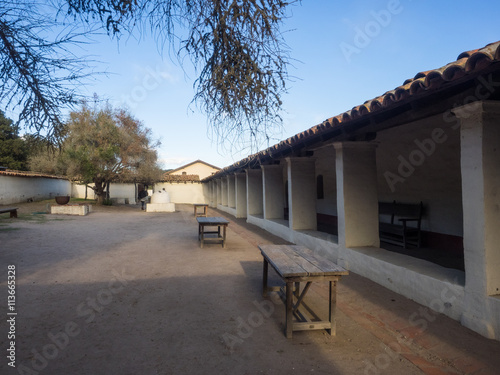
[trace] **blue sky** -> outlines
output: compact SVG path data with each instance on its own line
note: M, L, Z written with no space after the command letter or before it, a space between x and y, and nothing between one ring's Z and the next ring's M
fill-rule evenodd
M482 47L489 43L500 40L500 1L457 1L421 0L355 1L303 0L301 5L293 7L291 17L285 22L286 40L291 50L291 57L296 60L288 73L297 78L289 84L289 92L284 97L284 130L279 139L287 138L398 86L419 72L440 67L456 59L461 52ZM225 153L209 138L206 119L197 111L192 112L189 107L193 94L194 74L187 74L166 55L160 55L152 38L146 37L139 42L133 39L122 39L119 45L105 37L99 44L89 46L88 52L94 56L110 74L98 77L85 88L89 92L108 98L114 106L127 105L134 116L143 122L162 143L158 155L164 168L175 168L198 159L220 167L225 167L258 150L245 150L231 154Z

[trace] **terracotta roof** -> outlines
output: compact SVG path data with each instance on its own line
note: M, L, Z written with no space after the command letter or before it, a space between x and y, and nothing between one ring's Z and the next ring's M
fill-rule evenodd
M217 167L198 159L198 160L192 162L177 168L172 170L165 172L166 176L168 174L172 174L180 170L195 164L200 163L215 169L219 170L222 168Z
M167 173L165 173L162 178L162 182L199 182L200 180L199 175L171 175Z
M280 155L284 151L288 150L297 145L310 145L321 142L322 136L346 127L358 120L368 118L372 115L386 111L420 98L436 93L445 88L451 87L474 79L479 75L495 70L500 71L500 40L479 49L464 52L459 55L457 60L437 69L417 73L414 77L406 80L402 85L375 98L366 101L350 110L328 119L323 122L278 143L264 150L249 156L223 169L211 176L204 179L204 182L232 172L238 169L248 168L259 164L264 160L269 160Z
M66 177L47 174L37 172L23 171L12 170L6 169L8 170L0 170L0 175L10 176L23 177L36 177L43 178L62 179L67 179Z

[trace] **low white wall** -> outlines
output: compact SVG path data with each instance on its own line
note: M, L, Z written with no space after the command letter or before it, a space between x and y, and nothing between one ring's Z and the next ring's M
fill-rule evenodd
M255 225L289 242L299 245L305 246L322 256L334 262L337 262L339 251L338 241L337 236L332 235L315 231L298 231L290 229L288 221L278 219L266 220L259 216L251 215L247 217L247 223ZM218 208L221 209L220 205Z
M218 205L217 208L218 209L222 211L235 217L236 217L236 210L235 208L227 207L229 206Z
M128 200L129 204L136 204L136 187L134 183L110 183L110 198L124 198ZM75 198L85 198L85 194L86 188L87 190L87 199L96 199L96 197L93 189L90 186L93 184L90 184L88 188L87 186L74 183L73 182L71 192L71 196Z
M71 183L67 180L54 178L38 177L32 177L12 176L0 175L0 205L14 204L20 202L25 202L29 200L37 201L52 198L58 195L71 195Z
M479 301L478 305L470 308L463 313L460 320L461 324L475 331L488 338L493 339L500 340L500 298L497 296L488 296L484 302ZM482 308L480 319L474 310L474 309L478 307Z
M153 190L156 191L165 189L164 190L169 193L170 197L170 201L173 203L186 204L202 204L207 203L204 193L204 189L202 184L197 182L195 183L188 182L186 183L169 183L163 182L161 183L156 183Z
M61 178L33 177L15 176L0 175L0 205L14 204L20 202L25 202L29 200L37 201L52 198L58 195L69 195L74 198L85 198L85 185L80 185ZM126 198L131 205L136 203L136 191L135 184L131 183L112 183L110 186L110 198ZM87 199L95 199L94 191L89 186L87 189Z
M124 198L129 200L129 204L136 204L136 188L135 184L131 183L110 183L110 198Z
M465 272L453 269L445 268L427 261L373 247L351 248L341 250L341 256L343 260L340 265L381 285L393 291L456 320L460 320L465 308L464 303L465 287Z

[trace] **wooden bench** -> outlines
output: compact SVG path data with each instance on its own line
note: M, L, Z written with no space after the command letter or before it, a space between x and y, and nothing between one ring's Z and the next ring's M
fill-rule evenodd
M199 226L198 233L198 238L200 242L200 247L203 248L205 241L210 240L214 240L222 243L222 247L225 248L226 238L226 231L229 221L221 217L196 217ZM217 230L207 231L205 227L217 227ZM206 237L207 234L216 234L216 237ZM221 235L221 227L223 231Z
M283 292L282 287L276 286L268 286L268 265L270 264L285 283L284 301L286 305L286 317L285 333L287 338L291 338L293 331L326 329L330 335L336 335L335 311L336 307L336 285L341 276L348 275L348 271L330 261L316 255L306 247L294 245L258 245L263 257L263 296L266 297L269 291ZM305 303L304 299L312 283L313 282L329 281L329 313L328 320L321 320L317 314ZM301 292L300 288L300 282L306 283Z
M10 214L10 218L17 218L17 207L13 207L9 208L0 208L0 214L9 212Z
M400 245L406 249L410 244L420 249L421 245L421 222L423 211L423 205L421 201L419 204L405 203L398 203L394 201L392 202L379 202L379 224L380 240L389 243ZM388 222L382 222L380 219L385 216L391 220ZM412 223L412 225L407 224Z
M200 216L207 217L207 214L208 204L193 204L194 210L194 216L196 217ZM203 209L201 213L196 210L200 207Z

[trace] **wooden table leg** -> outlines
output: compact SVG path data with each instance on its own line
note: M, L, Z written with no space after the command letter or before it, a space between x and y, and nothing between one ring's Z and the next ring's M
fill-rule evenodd
M200 248L203 248L204 242L204 226L200 224Z
M268 262L265 257L263 263L263 291L262 293L264 298L268 296L268 288L267 290L268 284Z
M293 326L293 282L288 282L287 280L286 285L286 337L288 338L292 338Z
M327 330L331 336L335 336L336 334L336 320L335 316L336 304L336 286L337 282L335 281L330 281L329 284L329 314L330 328L331 329Z
M222 247L225 248L226 236L226 231L227 225L223 225L223 238Z
M300 282L295 282L295 286L294 293L295 297L298 299L300 295Z

